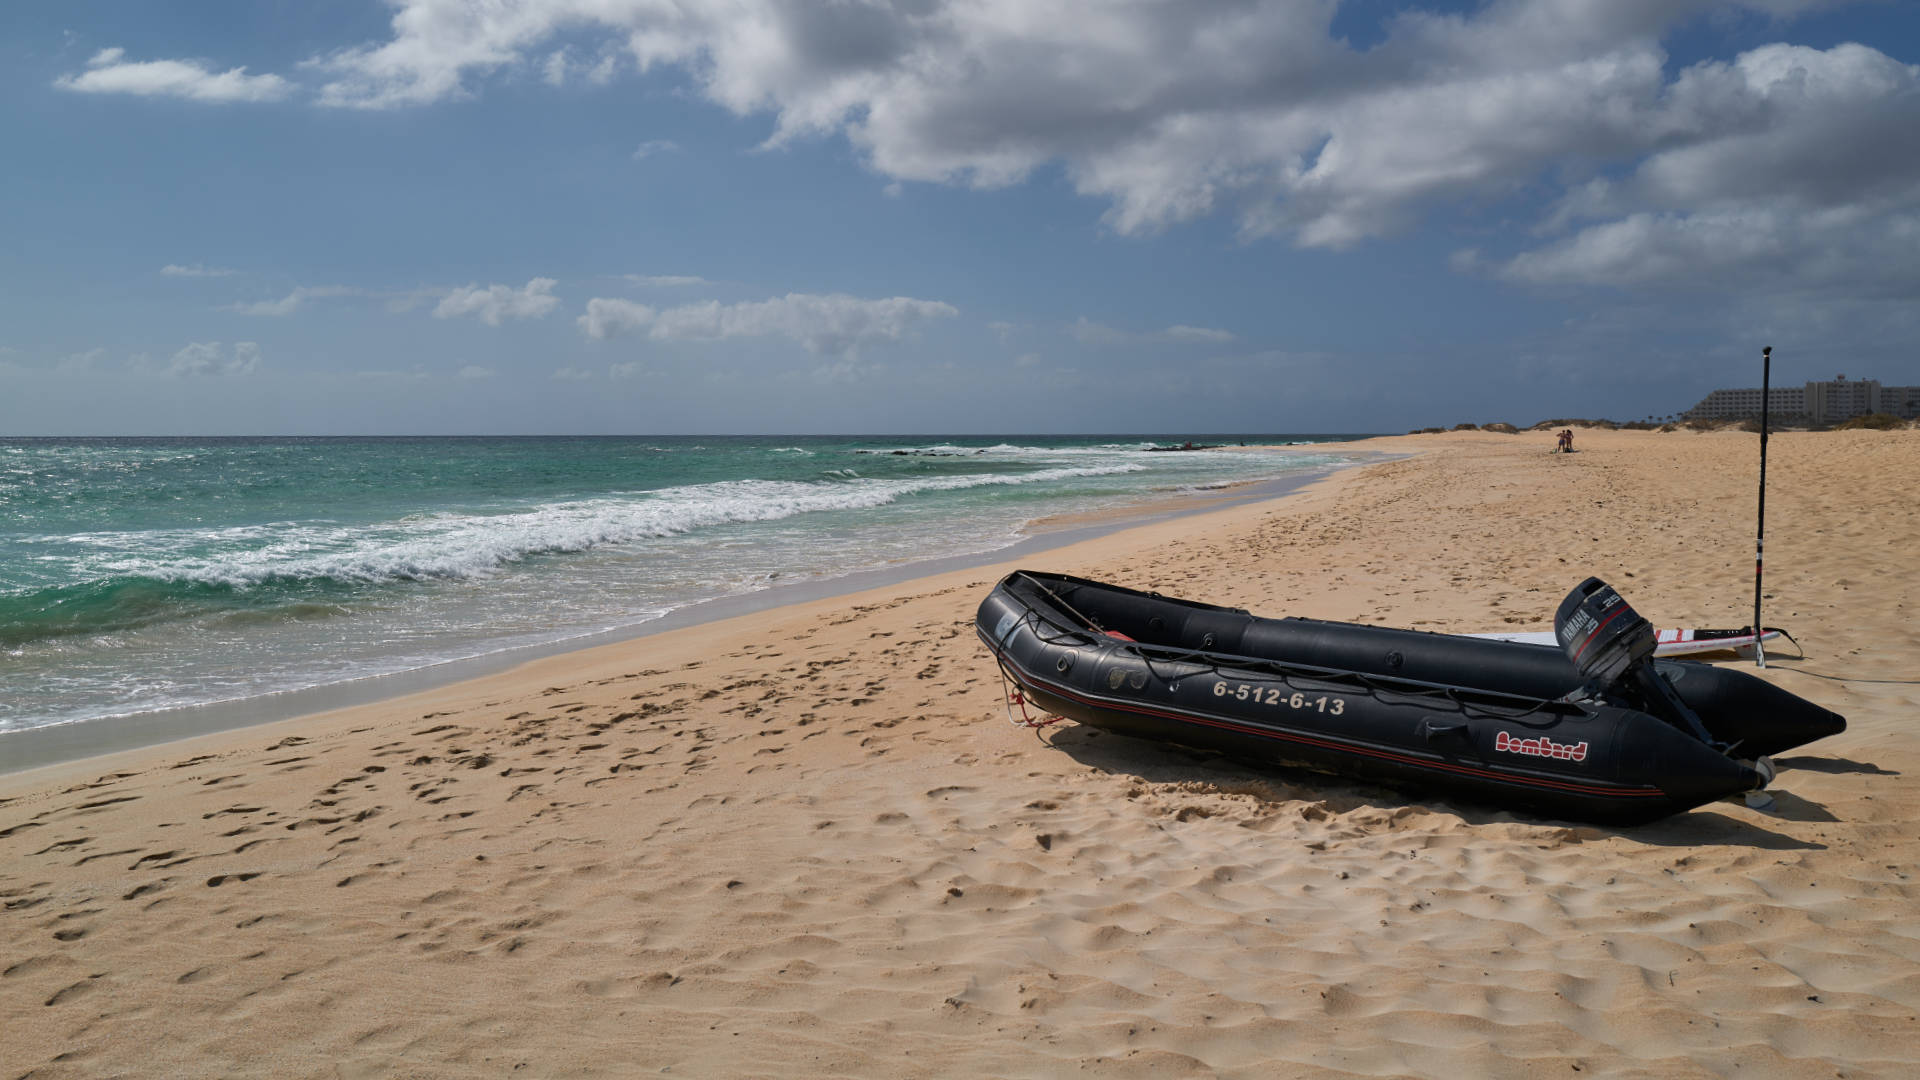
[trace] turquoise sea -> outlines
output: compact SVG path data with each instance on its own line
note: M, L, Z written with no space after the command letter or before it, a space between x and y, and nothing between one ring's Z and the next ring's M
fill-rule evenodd
M126 438L0 439L0 733L111 716L135 725L143 714L353 680L635 627L696 602L940 557L989 553L1022 540L1034 520L1294 475L1347 460L1312 448L1336 436L1208 436L1208 442L1294 445L1266 451L1151 453L1145 447L1186 438L1127 435L1080 437Z

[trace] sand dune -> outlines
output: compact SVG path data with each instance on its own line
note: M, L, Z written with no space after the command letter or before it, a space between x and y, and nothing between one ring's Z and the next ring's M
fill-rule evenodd
M1764 677L1848 715L1850 731L1784 757L1773 812L1721 803L1647 827L1617 830L1547 821L1309 774L1267 772L1065 724L1031 732L1005 723L998 676L972 631L973 607L1006 567L981 568L539 661L507 673L372 706L0 778L0 1076L946 1076L1920 1076L1920 737L1915 552L1920 431L1783 434L1771 446L1767 616L1802 642L1775 654ZM1293 498L1163 523L1031 558L1031 564L1254 610L1461 631L1544 625L1567 587L1598 573L1659 625L1740 625L1750 618L1754 436L1581 432L1577 455L1549 455L1550 436L1460 433L1367 443L1417 456L1343 473Z

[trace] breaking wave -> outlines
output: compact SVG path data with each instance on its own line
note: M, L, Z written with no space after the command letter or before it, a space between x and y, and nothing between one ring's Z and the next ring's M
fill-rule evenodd
M121 632L172 621L209 617L307 618L339 609L370 589L424 582L483 578L522 561L695 533L704 529L779 521L809 514L865 511L929 492L1048 483L1142 471L1146 466L1114 463L963 476L869 479L852 475L820 481L740 480L541 504L501 513L435 513L364 525L296 521L221 529L82 534L69 538L80 580L0 593L0 646L15 647L46 638Z

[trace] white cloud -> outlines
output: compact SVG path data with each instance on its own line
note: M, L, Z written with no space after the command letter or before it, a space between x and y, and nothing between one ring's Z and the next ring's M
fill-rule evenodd
M1785 287L1851 292L1911 291L1920 285L1920 256L1912 240L1920 230L1920 139L1920 71L1861 45L1841 45L1827 51L1775 44L1742 54L1731 63L1704 62L1679 74L1658 117L1660 129L1689 137L1649 155L1625 178L1590 182L1570 190L1546 223L1555 232L1588 220L1573 234L1513 257L1493 269L1510 280L1546 284L1601 284L1630 287Z
M634 160L642 160L658 154L678 151L680 147L677 143L671 140L650 140L641 144L631 155Z
M591 83L598 86L608 85L618 73L622 57L616 54L610 53L604 55L591 66L585 69L584 77Z
M480 6L459 0L396 0L391 36L314 62L329 80L321 100L340 107L391 108L470 96L493 74L532 64L569 77L574 66L556 39L621 50L635 72L677 65L699 95L738 114L773 118L772 146L807 137L845 137L889 186L912 180L988 188L1021 182L1040 168L1057 164L1078 191L1107 203L1106 223L1120 233L1143 233L1219 212L1236 216L1244 236L1281 236L1308 247L1345 248L1411 225L1438 206L1484 207L1511 196L1580 188L1601 173L1633 171L1621 202L1600 220L1622 226L1633 213L1683 216L1729 212L1729 197L1769 207L1789 230L1818 208L1884 213L1916 208L1913 70L1864 45L1819 51L1778 44L1672 74L1662 37L1701 20L1757 14L1777 26L1830 0L1484 0L1455 15L1404 8L1383 23L1384 39L1362 52L1332 34L1335 0L1073 4L1009 0L927 0L893 5L772 0L663 4L653 0L537 0Z
M1674 205L1702 205L1718 200L1788 197L1814 207L1850 206L1885 198L1906 203L1920 187L1920 146L1908 137L1920 121L1920 69L1859 44L1843 44L1824 51L1778 43L1743 53L1731 63L1705 62L1687 69L1674 81L1661 117L1663 127L1692 137L1683 144L1654 154L1642 164L1632 184L1648 199Z
M1069 333L1080 343L1091 345L1130 345L1152 343L1226 343L1236 340L1236 336L1225 330L1178 324L1158 331L1142 332L1131 332L1089 320L1083 316L1067 328Z
M390 313L403 314L414 310L429 300L437 300L444 296L444 290L432 289L417 289L388 295L384 303L385 309Z
M713 301L658 310L620 299L590 299L586 315L577 320L584 333L596 340L645 327L650 337L657 340L712 341L753 337L786 337L814 353L841 353L851 357L862 345L900 339L921 321L958 315L956 308L942 302L907 298L863 299L843 294L792 294L767 300L724 304Z
M1450 265L1524 284L1911 296L1919 287L1920 69L1863 43L1816 49L1782 42L1677 69L1662 42L1677 29L1758 14L1749 25L1785 36L1795 15L1829 6L1829 0L1479 0L1453 15L1398 3L1378 43L1361 52L1332 34L1337 0L1078 4L1009 0L820 3L815 0L521 0L392 0L386 37L309 61L303 71L324 81L316 100L339 107L394 108L472 96L497 74L568 85L675 67L688 92L740 115L771 118L771 147L809 138L844 138L892 195L908 180L996 188L1054 168L1079 192L1102 202L1110 229L1133 235L1212 215L1233 216L1245 237L1280 237L1304 246L1344 249L1412 225L1439 207L1498 208L1515 196L1549 204L1524 251L1484 231ZM824 312L712 304L660 310L626 301L596 300L579 323L591 338L642 329L660 340L785 335L818 352L851 349L869 330L808 330L831 322ZM167 95L212 103L286 99L300 91L285 79L188 60L134 61L110 48L55 84L73 92ZM528 285L435 293L436 313L498 320L549 315L559 302ZM1232 341L1227 331L1186 325L1136 333L1083 321L1072 332L1086 344ZM308 288L231 310L286 316L319 296L371 293ZM651 288L704 283L664 276L632 279ZM161 273L212 277L218 269L183 263ZM678 150L670 140L650 140L634 157ZM423 302L403 293L390 307Z
M631 301L615 298L593 298L588 301L585 314L576 320L582 331L591 339L602 340L645 326L654 319L656 312L654 308Z
M381 302L388 312L398 314L410 311L429 301L444 301L451 292L465 293L466 289L424 288L402 291L389 291L350 286L297 286L284 296L273 300L235 303L223 306L221 310L262 317L284 317L306 308L311 300L354 298Z
M262 355L258 343L249 341L235 343L233 360L229 362L224 374L252 374L257 368Z
M281 100L291 93L294 87L276 74L247 75L244 66L216 74L194 61L165 60L138 62L126 62L123 48L108 48L97 53L89 60L86 72L56 78L55 87L76 92L174 97L209 103L264 102Z
M628 361L610 364L608 368L609 379L620 380L638 378L651 374L642 361Z
M1822 281L1870 280L1888 274L1886 237L1920 211L1920 70L1862 43L1820 50L1781 42L1674 71L1662 40L1702 21L1758 15L1770 30L1834 0L1482 0L1456 15L1407 6L1382 22L1383 39L1361 52L1332 33L1337 0L1076 4L1007 0L922 0L897 4L800 0L534 0L476 5L466 0L396 0L387 37L307 61L323 105L384 110L472 96L496 75L534 76L558 85L676 67L692 92L737 114L771 117L770 147L806 138L844 137L894 194L906 180L997 188L1057 166L1076 190L1106 204L1105 223L1120 234L1149 232L1212 214L1233 215L1245 237L1280 236L1302 246L1343 249L1410 226L1439 207L1489 208L1516 196L1554 200L1539 251L1497 253L1498 242L1456 265L1523 281L1648 285L1711 273L1748 246L1781 252L1771 280L1799 284L1812 257ZM202 101L274 100L295 92L285 79L175 60L134 62L110 48L55 84L72 91L172 95ZM506 297L450 301L513 318ZM1736 221L1771 230L1756 242L1738 242ZM670 139L641 143L636 158L679 149ZM298 295L251 309L279 315L299 307ZM1894 250L1893 278L1909 280L1908 263ZM1625 266L1641 250L1658 273Z
M1182 325L1174 325L1161 332L1166 339L1178 342L1200 342L1217 344L1231 342L1236 340L1235 334L1220 329Z
M884 373L886 369L881 365L863 363L852 357L845 357L817 366L807 373L807 377L816 382L830 384L850 384L870 379Z
M518 291L507 285L495 284L483 288L477 285L453 289L437 305L432 314L437 318L449 318L465 315L475 315L488 325L499 326L504 319L519 319L544 317L558 307L560 301L550 293L557 283L554 278L535 277Z
M244 314L269 317L279 317L289 315L298 309L311 294L307 289L297 287L286 296L278 300L249 303L238 303L225 308Z
M1642 212L1586 228L1563 241L1514 256L1497 271L1507 279L1535 284L1658 287L1668 290L1720 290L1781 286L1860 299L1895 296L1911 298L1920 287L1920 213L1877 215L1865 219L1852 215L1794 214L1777 208L1753 207L1687 214Z
M245 341L235 343L232 355L228 357L222 342L190 343L174 354L168 366L158 373L172 377L239 376L250 375L258 369L262 351L256 342Z
M574 52L568 48L556 48L540 66L540 78L550 86L563 86L574 81L585 81L594 86L606 86L620 71L620 54L609 49L595 60L574 60Z
M543 81L555 87L563 86L570 81L581 80L596 86L607 85L618 74L622 58L617 52L609 51L592 60L575 59L570 49L563 48L548 55L541 67Z
M391 41L345 49L307 62L307 66L333 78L321 88L319 100L324 105L374 109L423 104L468 96L462 80L467 72L486 73L523 61L526 53L567 25L595 20L587 13L575 12L570 1L475 5L459 0L401 1L392 21L394 35ZM600 21L608 29L636 8L632 0L612 0Z
M589 381L594 377L591 371L568 365L555 369L550 378L557 381Z
M222 309L249 315L268 317L282 317L290 315L304 306L308 300L325 298L372 295L366 290L348 286L301 286L293 289L284 297L274 300L229 305Z
M228 268L211 267L195 263L193 264L169 264L163 267L160 272L163 276L190 277L223 277L230 276L236 272Z
M456 376L463 380L471 381L495 378L496 373L493 369L477 365L466 365L459 369Z

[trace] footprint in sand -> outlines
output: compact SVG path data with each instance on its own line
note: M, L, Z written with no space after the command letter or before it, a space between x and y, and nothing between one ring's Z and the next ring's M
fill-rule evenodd
M81 996L93 989L95 985L95 981L104 977L105 973L99 973L90 976L85 980L72 984L56 992L44 1002L44 1006L51 1007L65 1003Z
M260 876L262 872L243 872L239 873L217 875L208 879L206 885L210 888L217 888L228 882L244 882Z

